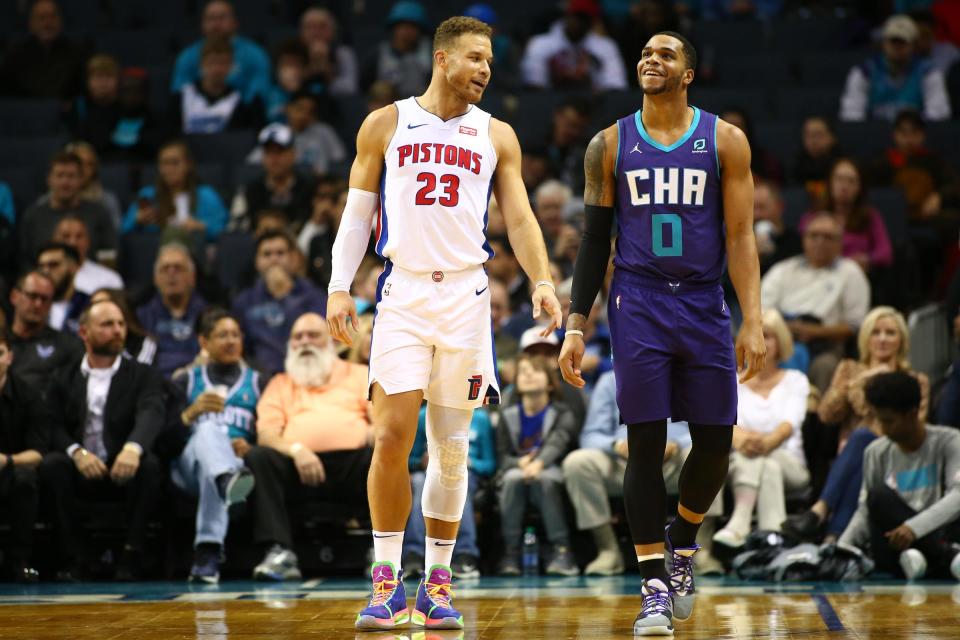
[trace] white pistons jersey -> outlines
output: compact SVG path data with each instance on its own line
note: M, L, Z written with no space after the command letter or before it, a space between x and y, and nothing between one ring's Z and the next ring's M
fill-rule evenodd
M398 118L396 131L386 151L380 189L380 210L376 231L376 249L379 256L410 272L458 271L484 264L493 254L486 240L487 212L496 159L490 135L490 114L472 105L464 115L445 121L424 109L413 97L396 102Z

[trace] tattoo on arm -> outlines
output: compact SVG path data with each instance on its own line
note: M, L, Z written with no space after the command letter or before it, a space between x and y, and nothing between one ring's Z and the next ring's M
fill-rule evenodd
M604 158L606 153L606 140L603 130L592 138L586 150L584 162L585 176L584 204L600 205L603 203L605 194Z

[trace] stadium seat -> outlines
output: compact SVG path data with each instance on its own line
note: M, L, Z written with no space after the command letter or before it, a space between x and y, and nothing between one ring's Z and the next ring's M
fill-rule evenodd
M813 115L825 116L833 120L838 115L841 87L830 88L812 87L782 86L776 91L775 98L776 113L781 119L800 120Z
M754 124L754 133L755 143L780 159L789 175L796 157L801 147L801 133L802 121L762 121Z
M166 30L151 29L147 30L100 31L96 34L96 51L110 54L117 58L123 66L135 66L168 65L172 54L172 37L170 32Z
M57 134L60 128L61 107L58 101L54 99L2 99L0 103L0 136L20 137L25 136L41 136Z
M891 242L895 247L906 243L908 239L907 225L908 221L906 198L902 190L896 187L870 189L868 193L868 201L882 214Z
M41 170L37 166L6 167L0 173L0 182L5 182L13 194L18 217L34 202L45 189L45 181Z
M870 55L869 51L858 50L846 52L831 51L827 53L820 49L805 54L793 62L797 78L804 86L819 87L831 87L840 92L852 67L862 62Z
M128 290L141 290L149 286L153 280L153 267L160 244L161 234L139 231L134 231L120 236L119 269Z
M715 52L732 51L742 51L746 48L756 51L767 49L769 28L763 22L752 20L743 21L725 21L721 23L716 21L699 21L694 24L689 34L690 39L697 49L701 60L706 59Z
M132 166L125 164L105 164L100 166L100 176L101 182L105 188L113 192L120 201L122 207L125 209L132 200L132 183L133 185Z
M41 137L19 138L5 138L0 141L0 167L41 167L40 171L45 174L47 165L53 154L61 149L67 142L66 138L58 135Z
M811 202L808 192L802 187L791 187L783 190L782 195L784 206L783 217L785 225L789 228L796 230L798 229L799 222L804 213L810 210Z
M713 85L729 88L742 87L747 88L770 87L781 86L789 77L789 70L785 60L781 56L740 54L734 55L717 55L713 61L712 72L710 79ZM699 84L695 79L694 88Z
M840 49L849 42L851 30L850 25L841 19L830 16L820 16L801 19L794 17L773 21L770 36L770 46L782 55L801 54L811 51L836 50Z
M873 158L887 148L892 145L892 127L890 123L879 121L869 121L867 122L841 122L836 124L836 132L838 141L842 149L858 159Z
M187 136L186 139L195 159L199 163L217 163L233 167L232 166L246 157L255 146L257 132L250 130L241 130L209 135L197 135Z
M215 274L223 291L228 292L233 292L241 286L243 278L253 271L255 252L255 239L251 234L244 232L227 232L220 235L218 240L215 265Z

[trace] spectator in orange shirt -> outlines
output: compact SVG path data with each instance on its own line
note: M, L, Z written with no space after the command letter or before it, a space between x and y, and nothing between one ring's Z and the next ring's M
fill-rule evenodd
M317 498L352 505L366 505L366 479L371 460L372 428L369 421L368 367L338 359L325 322L317 313L305 313L296 320L291 330L284 372L275 376L265 390L257 406L257 445L246 454L246 465L253 471L257 487L252 497L255 542L266 547L266 555L254 571L255 579L276 581L297 579L301 576L295 555L287 503Z

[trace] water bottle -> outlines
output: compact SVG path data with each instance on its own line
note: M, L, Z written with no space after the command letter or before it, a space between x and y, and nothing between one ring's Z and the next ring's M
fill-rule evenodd
M522 572L524 576L537 576L539 573L539 553L537 537L535 528L531 526L526 529L523 537L522 560Z

